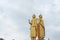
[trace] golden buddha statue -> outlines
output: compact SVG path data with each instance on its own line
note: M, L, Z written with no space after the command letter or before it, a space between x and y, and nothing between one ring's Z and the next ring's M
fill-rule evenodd
M36 32L37 22L35 14L33 14L31 22L29 19L30 29L30 34L31 40L36 40Z
M37 26L37 32L38 40L44 40L45 32L44 24L42 19L42 15L39 15Z

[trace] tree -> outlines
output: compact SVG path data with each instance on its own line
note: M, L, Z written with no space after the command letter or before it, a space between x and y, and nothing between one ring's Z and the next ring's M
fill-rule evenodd
M0 40L5 40L2 38L0 38Z

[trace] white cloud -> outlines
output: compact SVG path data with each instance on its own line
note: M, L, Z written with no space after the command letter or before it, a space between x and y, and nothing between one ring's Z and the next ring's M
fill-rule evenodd
M0 0L0 39L1 37L4 38L5 40L12 40L12 39L20 40L21 39L21 40L30 40L30 36L29 36L29 29L30 28L28 23L28 19L31 19L31 17L33 13L32 12L34 12L36 14L37 17L41 13L43 15L44 23L45 23L45 28L46 28L46 38L50 38L51 40L55 40L56 39L56 40L59 40L60 38L58 38L58 35L60 36L58 33L60 32L60 27L59 26L60 26L60 11L59 11L60 9L59 6L60 6L60 1L59 0ZM57 36L57 38L54 37L54 36ZM56 35L55 34L56 33ZM58 35L57 34L58 34ZM58 38L58 39L57 38Z

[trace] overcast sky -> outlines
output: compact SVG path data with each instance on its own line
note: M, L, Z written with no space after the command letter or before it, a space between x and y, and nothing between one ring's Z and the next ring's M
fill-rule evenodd
M4 38L6 40L13 40L11 39L20 40L30 40L30 33L29 35L30 29L29 31L30 25L28 24L28 20L31 19L32 15L32 14L36 14L37 18L38 17L40 13L41 15L42 13L45 27L45 35L46 33L45 38L47 40L49 38L51 40L60 40L60 0L0 0L0 38Z

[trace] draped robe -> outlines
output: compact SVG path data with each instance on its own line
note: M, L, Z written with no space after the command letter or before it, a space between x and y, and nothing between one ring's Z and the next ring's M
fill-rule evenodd
M38 19L37 30L37 34L38 38L44 38L45 34L45 30L43 20Z

